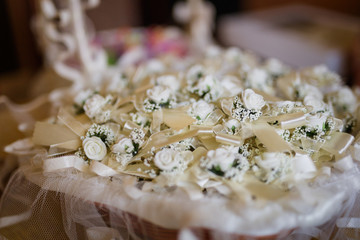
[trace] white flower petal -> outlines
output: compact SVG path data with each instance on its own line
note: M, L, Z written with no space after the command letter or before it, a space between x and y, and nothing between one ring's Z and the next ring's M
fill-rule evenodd
M265 104L265 102L262 96L258 94L257 94L251 89L246 89L242 94L242 98L245 106L248 110L249 109L261 110L262 108Z
M98 137L97 137L93 136L95 137L86 138L84 139L83 144L83 148L86 155L89 159L94 160L100 161L101 160L105 157L107 153L107 149L105 143Z

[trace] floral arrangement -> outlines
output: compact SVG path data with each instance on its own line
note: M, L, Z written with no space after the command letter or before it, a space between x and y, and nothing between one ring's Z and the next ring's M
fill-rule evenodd
M353 160L358 160L359 143L354 140L359 128L358 94L342 83L340 77L322 65L298 71L294 70L275 59L260 60L253 55L235 48L224 50L211 46L202 59L154 59L137 67L113 71L98 89L88 89L78 92L74 99L73 107L61 108L57 119L36 125L33 141L37 144L50 146L49 157L53 158L62 154L72 155L85 166L89 167L102 176L121 174L135 176L138 182L143 182L142 191L161 191L174 187L184 189L192 199L215 195L230 197L241 192L244 199L247 195L238 189L250 182L254 182L262 186L271 186L283 192L289 191L298 184L303 182L312 183L315 178L327 178L335 171L345 171L353 166ZM59 127L68 133L65 138L53 135L49 141L49 131L55 132ZM95 169L101 165L104 172Z

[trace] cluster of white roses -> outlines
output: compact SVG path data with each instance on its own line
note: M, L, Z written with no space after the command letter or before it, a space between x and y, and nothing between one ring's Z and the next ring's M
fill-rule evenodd
M244 174L249 170L250 166L248 159L244 155L239 152L239 147L229 146L223 146L223 147L213 150L208 151L206 157L202 158L200 166L206 169L216 175L222 177L229 179L233 179L240 182Z
M262 114L261 109L265 106L265 102L262 96L258 94L257 94L251 89L247 89L241 93L241 98L237 96L234 99L232 113L232 117L240 121L244 121L248 119L251 121L257 120Z
M96 123L104 123L110 120L111 116L111 110L108 108L111 108L111 103L113 99L111 95L107 95L105 98L99 94L95 94L87 99L83 107L84 110L86 115Z
M179 176L190 169L206 179L225 179L241 182L246 174L252 174L261 181L267 183L287 181L290 174L312 177L316 168L313 162L318 160L316 154L334 132L354 132L358 128L357 119L358 103L356 94L349 88L341 85L338 76L322 66L295 72L276 59L269 59L261 63L252 55L234 48L224 51L214 47L206 53L207 57L199 62L187 62L177 65L154 60L139 66L135 72L127 71L126 91L111 90L111 95L106 95L109 89L101 94L88 90L80 93L75 99L75 104L96 124L91 127L84 138L82 147L87 159L108 162L114 161L120 169L125 169L130 164L143 164L145 170L139 168L139 172L146 173L152 178L159 176ZM270 152L255 133L252 123L264 122L271 128L293 149L297 149L301 154L292 154L280 152ZM188 115L189 124L182 129L172 129L163 118L163 109L175 109L174 113L181 112L178 122L183 120L181 116ZM182 134L194 129L203 129L209 133L183 139L179 142L172 142L167 145L161 143L169 137ZM207 149L199 161L194 161L196 148ZM290 123L284 127L282 116L287 116ZM155 139L154 135L163 133L163 139ZM148 147L152 142L159 143L158 147ZM108 84L113 88L118 84ZM299 122L292 125L291 121Z

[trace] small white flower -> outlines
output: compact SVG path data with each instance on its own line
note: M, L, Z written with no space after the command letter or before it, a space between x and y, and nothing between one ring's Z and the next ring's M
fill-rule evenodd
M294 88L293 89L293 95L296 100L301 100L305 98L305 96L309 96L310 95L320 100L324 99L323 98L323 95L321 91L315 86L302 81L301 80L299 74L297 74L296 77L295 81L293 83Z
M323 99L323 95L321 91L316 87L312 85L308 84L303 84L303 88L302 92L303 96L308 96L310 95L321 100Z
M125 137L121 139L120 140L120 141L112 146L111 150L115 153L125 154L129 154L133 152L134 148L133 144L131 139Z
M221 85L219 81L215 76L211 75L207 75L204 77L199 79L199 80L195 86L189 88L189 91L196 94L208 102L216 100L220 95L222 90Z
M78 105L78 106L82 106L89 97L94 93L93 90L87 89L88 90L83 90L78 93L74 99L74 103Z
M258 159L257 163L259 166L269 171L272 169L276 169L280 167L281 167L282 164L281 164L284 159L285 156L281 153L273 152L264 152L262 155L262 159L260 162Z
M250 85L256 88L260 88L263 86L267 85L268 74L267 73L265 70L258 68L254 68L248 73L247 80Z
M156 153L154 160L155 165L162 170L166 171L170 171L174 169L174 168L178 166L181 160L181 157L178 152L172 149L166 148Z
M322 131L322 129L327 119L327 116L316 115L312 116L311 115L306 118L306 120L309 122L306 125L316 129L318 129Z
M146 116L140 112L136 112L138 113L130 113L131 118L132 116L132 121L139 125L139 126L144 127L149 126L150 122L150 119Z
M323 90L330 90L334 91L341 83L341 78L337 73L333 72L325 65L319 65L307 70L305 70L305 75L313 80L317 81L313 84L315 84L323 88Z
M357 105L357 101L356 97L352 91L349 87L344 87L340 89L337 94L337 102L335 103L338 107L339 108L350 112L351 113L355 112Z
M223 89L224 90L222 96L225 97L230 97L235 96L242 92L242 84L240 80L237 77L233 76L227 75L220 82Z
M258 94L257 94L251 89L246 89L242 94L243 103L247 109L251 109L260 110L264 107L265 103L265 102L262 96Z
M162 86L156 86L152 88L147 90L147 96L153 101L158 104L164 103L168 102L171 97L172 94L170 89L168 87Z
M232 63L238 63L242 60L243 56L243 54L241 50L235 47L230 47L232 48L227 49L225 53L224 58L228 61Z
M146 69L149 74L162 73L165 71L165 67L163 63L160 61L156 59L152 59L148 61L146 65Z
M83 148L86 155L89 159L94 160L100 161L101 160L105 157L107 153L107 149L105 143L98 137L93 136L95 137L85 138L83 141Z
M322 100L317 97L313 95L306 95L303 101L305 106L311 106L313 108L312 112L324 111L326 107L326 105Z
M84 108L86 115L90 118L95 119L95 122L100 123L106 122L106 121L110 119L110 114L112 113L108 110L105 110L104 107L111 99L109 97L105 98L98 94L95 94L95 95L88 99L85 103Z
M203 66L201 65L193 65L188 71L186 75L187 83L190 87L191 86L197 82L200 78L204 77L205 73L205 70Z
M110 71L106 72L107 76L104 76L108 78L109 83L107 86L107 91L111 92L115 92L120 93L124 91L128 84L128 80L125 75L125 74L117 70L115 71Z
M274 75L281 75L285 73L288 69L282 62L275 58L271 58L267 60L265 64L265 69L266 67L267 71Z
M230 132L233 134L235 134L238 130L241 124L238 120L234 119L230 119L229 121L225 122L224 126L225 124L225 126L228 130Z
M313 74L318 76L319 78L322 75L327 74L325 73L329 72L329 70L326 65L319 65L315 66L312 68Z
M219 166L222 171L224 172L228 170L232 167L233 162L235 159L234 154L230 151L228 149L222 148L217 148L219 149L207 151L209 152L207 154L207 158L209 161L210 165L215 166Z
M131 132L130 135L130 139L135 143L139 144L139 146L143 146L142 145L144 142L145 133L143 129L134 128Z
M218 85L218 81L217 80L214 76L210 75L207 75L207 76L199 80L198 84L196 85L196 89L198 89L200 93L202 93L210 91L210 90Z
M264 152L261 157L262 158L258 157L255 158L256 164L260 167L263 172L264 170L264 176L262 176L263 180L264 180L268 183L269 183L276 179L284 177L284 176L291 171L291 161L289 161L289 157L282 153L272 152Z
M200 121L201 120L205 120L208 115L214 110L214 105L212 104L210 104L203 100L199 100L199 101L193 103L192 106L191 111L191 115L195 116L196 119Z
M170 89L174 92L175 92L180 89L180 82L175 76L171 75L163 75L165 76L161 76L156 79L157 84L161 85L162 86L168 87Z

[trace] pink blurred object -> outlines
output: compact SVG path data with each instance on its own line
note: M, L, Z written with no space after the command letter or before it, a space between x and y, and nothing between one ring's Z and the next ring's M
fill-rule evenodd
M185 56L188 52L188 45L185 37L178 28L170 27L165 27L155 26L157 27L143 28L122 28L98 32L93 43L93 44L101 46L105 48L108 54L110 65L126 52L139 47L144 48L146 59L152 58L166 54L167 55L171 54L180 57Z

